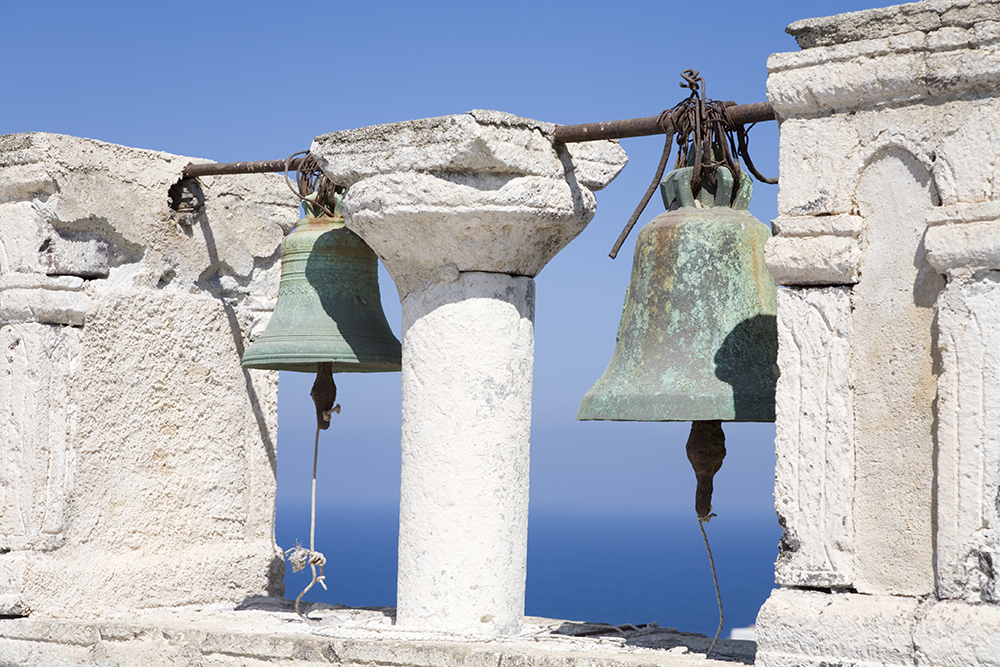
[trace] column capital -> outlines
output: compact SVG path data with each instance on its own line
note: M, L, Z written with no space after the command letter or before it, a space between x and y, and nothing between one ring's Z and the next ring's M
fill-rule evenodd
M315 138L310 150L330 179L349 188L343 203L348 226L366 240L383 260L402 297L436 283L454 280L460 272L478 271L534 277L552 257L583 230L597 209L593 192L611 183L628 161L618 142L602 141L564 145L552 140L555 125L523 118L501 112L476 110L465 114L437 117L336 132Z

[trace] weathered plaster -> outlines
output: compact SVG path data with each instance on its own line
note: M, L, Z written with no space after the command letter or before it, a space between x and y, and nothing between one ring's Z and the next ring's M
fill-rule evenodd
M185 213L170 209L167 196L190 159L60 135L27 134L0 136L0 339L4 353L0 392L0 613L85 617L125 608L239 599L281 589L282 563L273 539L276 373L242 371L239 356L254 328L264 325L278 280L277 245L296 219L295 202L284 194L279 176L250 176L202 180L203 205Z
M784 530L776 566L776 583L787 586L846 587L853 582L854 531L852 506L854 497L854 410L850 371L851 327L851 292L849 287L832 287L817 289L778 289L778 362L781 370L776 389L776 442L775 502L779 520Z
M860 593L924 595L933 591L932 564L933 555L932 500L934 441L934 404L937 387L935 304L945 280L928 263L923 252L924 212L933 205L934 194L929 175L908 153L890 151L864 169L857 196L862 217L866 220L866 248L860 269L861 279L853 290L852 334L853 338L851 361L854 399L855 477L854 516L856 559L853 585Z

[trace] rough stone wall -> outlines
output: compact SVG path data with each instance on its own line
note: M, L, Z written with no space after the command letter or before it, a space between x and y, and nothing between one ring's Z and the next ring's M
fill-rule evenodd
M781 285L778 311L780 380L778 386L776 505L785 529L775 576L780 586L758 617L759 664L1000 664L1000 657L983 653L1000 631L1000 607L968 607L997 604L1000 537L1000 392L997 388L1000 311L1000 184L996 175L1000 152L1000 2L976 0L936 0L800 22L788 27L804 50L774 55L769 61L768 95L781 121L779 215L767 253L768 267Z
M230 600L281 590L282 563L273 541L277 373L243 370L238 360L247 341L266 324L279 278L278 244L297 218L294 201L285 196L279 176L262 175L203 179L181 196L177 184L187 158L48 133L0 136L0 423L0 614L91 616L122 608Z

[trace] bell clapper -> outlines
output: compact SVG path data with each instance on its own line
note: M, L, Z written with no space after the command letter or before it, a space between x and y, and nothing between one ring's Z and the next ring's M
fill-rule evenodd
M714 477L721 467L726 454L725 438L720 419L711 421L694 421L686 446L687 456L695 473L697 482L695 504L696 513L700 521L708 521L715 515L711 513Z
M323 554L315 550L316 488L318 453L318 444L320 431L329 428L332 413L340 414L340 405L335 403L337 392L332 373L332 362L319 362L317 366L316 379L310 393L315 405L317 416L317 426L314 444L314 455L312 477L310 535L309 549L304 549L298 544L286 552L286 556L292 565L294 573L300 571L308 564L312 573L312 580L298 596L295 603L296 614L305 621L317 622L300 612L300 603L303 596L318 582L326 591L325 576L323 570L326 560ZM317 566L320 572L317 577Z
M719 626L705 657L710 656L720 636L724 622L723 608L714 560L705 529L703 525L716 515L711 512L714 476L720 469L726 454L724 433L719 419L711 421L694 421L686 447L687 455L696 475L697 483L695 499L695 507L700 529L706 548L712 573L719 611Z

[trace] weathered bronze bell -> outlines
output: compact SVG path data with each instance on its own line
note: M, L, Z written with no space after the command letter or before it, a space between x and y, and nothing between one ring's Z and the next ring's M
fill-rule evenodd
M667 211L654 219L639 232L614 355L600 380L583 396L576 419L583 420L670 421L775 421L774 393L777 376L776 300L775 285L764 264L764 245L771 231L747 211L753 184L748 174L742 173L737 193L733 197L733 178L727 169L715 168L715 187L703 186L696 198L691 191L692 166L670 172L660 186Z
M381 305L377 274L377 257L362 239L345 227L343 216L313 216L310 202L305 202L306 215L283 241L281 252L281 275L278 299L273 315L265 331L244 353L242 365L247 368L317 372L319 362L331 362L333 372L372 372L399 371L401 367L401 345L390 329Z

